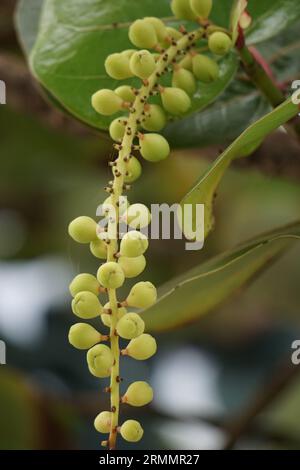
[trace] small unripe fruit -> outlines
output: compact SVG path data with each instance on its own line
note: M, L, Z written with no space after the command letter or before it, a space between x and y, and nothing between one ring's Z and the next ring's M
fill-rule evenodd
M90 250L91 252L96 258L101 259L106 259L107 257L107 247L106 243L102 240L98 238L98 239L90 243Z
M105 326L110 327L111 325L111 315L109 314L102 314L101 317L102 322ZM120 320L127 312L127 311L124 307L120 307L119 309L118 307L117 319ZM104 305L104 309L111 309L109 301L108 303Z
M132 87L131 87L127 85L123 85L115 89L115 92L123 101L133 103L135 99L135 95L133 91Z
M125 54L115 53L108 56L105 61L105 67L107 74L111 77L115 79L120 80L126 79L132 77L132 73L129 65L129 61L128 56L127 58Z
M190 0L190 3L191 7L195 14L203 19L207 19L209 16L211 12L213 4L212 0Z
M141 50L134 53L130 60L130 68L133 74L138 77L142 79L146 79L152 74L155 69L155 59L149 51L145 50Z
M131 228L136 229L141 229L147 227L151 221L151 215L148 208L145 205L137 203L130 206L129 207L124 215L124 219L128 226L129 225Z
M220 56L224 55L228 53L232 47L232 41L230 37L226 34L223 32L215 32L209 36L208 45L211 52L215 54Z
M107 116L114 114L122 109L123 101L114 91L107 89L103 89L98 91L92 95L92 105L95 110L100 114Z
M146 266L146 261L145 257L142 255L134 258L121 256L118 263L121 267L122 268L126 278L133 278L139 276L144 270Z
M120 196L117 201L119 205L119 214L121 215L125 213L129 206L129 202L127 197L125 196ZM112 210L113 206L112 203L112 199L110 195L103 203L102 206L102 210L105 215L108 216ZM114 212L110 215L114 216Z
M182 38L182 33L176 29L171 27L167 27L166 30L166 32L167 36L173 40L177 41Z
M84 291L88 291L98 296L100 285L98 281L95 276L92 275L87 273L83 273L76 276L71 283L69 287L70 292L72 296L73 297L74 297L79 293Z
M188 54L179 62L179 66L187 70L193 71L193 64L192 57L194 57L190 54Z
M132 406L139 407L144 406L150 403L153 399L153 390L147 382L142 381L138 381L131 384L128 388L125 394L122 398L122 402L128 404Z
M119 336L125 339L131 339L135 338L139 336L144 332L145 326L144 322L138 314L134 313L128 313L122 317L119 321L117 325L117 332Z
M172 81L172 86L175 87L179 88L185 91L188 94L193 96L196 91L197 87L195 78L192 72L184 68L180 68L176 70L175 70L173 74Z
M167 140L159 134L153 133L148 134L144 134L140 136L140 141L141 153L142 157L148 161L153 162L157 162L161 161L165 159L169 156L170 152L170 147Z
M109 132L110 136L114 141L119 142L123 139L125 132L126 127L125 123L123 119L117 118L111 122L109 129Z
M135 258L144 254L147 249L149 245L148 239L145 235L140 232L136 231L131 231L126 233L122 239L120 247L120 253L122 256Z
M142 167L139 161L136 157L131 157L126 167L126 174L124 178L124 182L127 183L132 183L138 179L141 175L142 171Z
M158 105L154 104L150 104L147 110L147 116L143 122L142 125L143 129L144 129L150 132L157 132L163 129L165 126L167 122L167 118L165 113L162 107Z
M137 360L147 360L155 354L157 350L157 346L156 341L151 335L147 334L142 334L136 338L132 339L125 350L127 355Z
M113 355L110 348L108 346L100 344L93 347L88 351L87 356L87 361L89 369L92 375L99 378L104 378L110 376L110 371L114 361Z
M97 274L97 278L101 285L107 288L112 289L116 289L122 286L124 282L125 278L124 272L120 266L115 262L107 262L101 266L98 270Z
M155 286L150 282L139 282L133 286L126 300L129 306L132 307L144 309L150 307L156 302L157 298L157 292Z
M70 344L76 348L81 350L88 349L95 345L95 344L100 342L103 336L94 328L90 325L83 323L77 323L70 328L68 337Z
M139 422L135 420L128 420L123 423L123 424L120 429L121 436L122 436L125 441L132 442L137 442L141 440L144 432Z
M155 30L157 37L159 41L163 41L165 37L166 33L166 27L162 20L156 17L145 17L144 20L151 23Z
M122 50L121 55L125 57L129 60L136 51L136 49L128 49L123 51Z
M137 20L129 27L129 39L136 47L149 49L154 48L157 44L158 40L157 36L156 31L152 24L146 20Z
M175 115L180 115L186 113L191 106L191 101L189 97L185 91L179 88L167 87L162 90L161 94L162 102L164 107L170 114Z
M100 433L106 434L110 432L111 421L112 417L112 413L108 411L103 411L95 418L94 422L94 426L96 430Z
M102 313L102 306L97 296L91 292L87 291L84 291L77 294L76 295L72 302L72 310L74 314L83 319L91 319L96 317Z
M192 20L196 20L197 16L192 9L190 5L190 0L172 0L171 5L171 9L174 15L179 19Z
M214 81L218 78L219 74L219 67L217 63L213 60L207 56L199 54L193 57L193 72L197 79L205 83L210 83Z
M89 243L97 238L97 224L91 217L82 216L77 218L70 223L68 228L68 232L71 238L77 242L82 244Z

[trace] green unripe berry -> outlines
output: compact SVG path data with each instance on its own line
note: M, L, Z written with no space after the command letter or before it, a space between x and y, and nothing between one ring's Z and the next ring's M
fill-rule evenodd
M166 33L166 27L162 20L156 17L145 17L144 20L151 23L155 30L157 37L159 41L163 41L165 37Z
M117 325L117 332L119 336L125 339L131 339L135 338L139 336L144 332L145 326L144 322L138 314L134 313L128 313L122 317L119 321Z
M105 116L109 116L121 110L123 105L123 101L114 91L107 89L103 89L98 91L92 95L92 105L96 112Z
M114 79L121 80L126 79L132 77L132 73L129 64L129 59L125 54L115 53L108 56L105 61L105 68L108 75Z
M136 51L136 49L129 49L122 51L121 54L129 60Z
M171 9L174 15L179 19L192 20L196 20L197 16L192 9L190 5L190 0L172 0L171 5Z
M133 286L126 300L129 307L131 307L144 309L152 306L156 302L157 298L157 292L155 286L150 282L139 282Z
M106 259L107 257L107 245L103 240L98 238L98 239L90 243L90 250L91 252L96 258L101 259Z
M156 341L151 335L147 334L142 334L136 338L132 339L125 350L127 355L137 360L147 360L155 354L157 350L157 346Z
M197 79L205 83L210 83L214 81L218 78L219 74L219 66L215 61L208 57L204 55L197 54L197 55L193 57L193 72Z
M94 422L94 426L95 428L99 433L106 434L110 432L112 413L108 411L103 411L95 418Z
M101 317L102 322L105 326L110 327L111 325L111 315L109 314L102 314ZM124 307L120 307L119 309L118 307L117 318L119 321L127 312L127 311ZM111 309L110 303L109 302L104 305L104 309Z
M189 97L185 91L179 88L167 87L162 90L161 93L162 102L164 107L170 114L175 115L179 115L183 114L187 112L191 105L191 101Z
M142 255L134 258L121 256L118 263L121 267L122 268L126 278L133 278L139 276L144 270L146 266L146 261L145 257Z
M167 36L172 40L178 41L179 40L182 38L182 33L176 29L171 27L167 27L166 30Z
M153 399L153 390L147 382L142 381L138 381L131 384L128 388L125 394L122 398L122 402L128 404L132 406L139 407L144 406L150 403Z
M102 335L94 328L90 325L83 323L77 323L70 328L68 337L70 344L76 348L81 350L88 349L98 343L102 340Z
M144 129L150 132L157 132L161 130L166 126L167 120L166 114L161 106L154 104L152 104L148 106L147 111L147 116L143 122L142 125L143 129Z
M98 281L95 276L92 275L87 273L83 273L78 275L72 280L72 281L69 287L70 292L72 296L73 297L74 297L79 293L84 291L88 291L96 295L98 295L100 287L100 285Z
M223 56L229 52L233 45L231 39L228 35L223 32L215 32L209 36L208 45L211 52L217 55Z
M97 296L91 292L88 291L78 292L72 302L72 310L74 314L80 318L85 319L91 319L96 317L102 313L102 306Z
M82 216L77 218L70 223L68 228L68 232L71 238L77 242L84 244L89 243L97 238L97 224L91 217Z
M129 161L126 167L126 173L124 178L124 182L127 183L132 183L138 179L141 175L142 171L142 167L138 159L137 158L132 156L129 160Z
M130 60L130 68L133 74L141 79L145 79L149 77L154 71L156 66L154 58L150 52L146 50L142 50L134 53Z
M129 206L128 198L125 196L121 196L118 198L119 208L119 214L121 215L125 213ZM110 195L104 202L102 206L103 213L108 216L110 213L112 206L112 199Z
M179 63L179 66L187 70L188 70L192 71L193 67L192 55L191 54L187 54Z
M153 133L148 134L144 134L140 135L140 142L141 154L143 158L151 162L157 162L161 161L165 159L169 156L170 152L170 147L167 140L159 134Z
M136 47L145 49L149 49L154 48L157 44L158 40L155 28L153 26L149 21L145 20L137 20L129 27L129 39Z
M93 376L100 378L104 378L110 376L110 372L114 361L113 355L110 348L105 345L100 344L93 347L88 351L87 356L87 361L89 370Z
M136 231L131 231L126 233L122 239L120 246L120 253L122 256L135 258L144 254L148 248L149 244L148 240L146 236L140 232Z
M108 262L99 267L97 274L97 278L101 285L106 288L112 289L116 289L122 286L124 282L125 278L124 272L120 266L115 262Z
M109 130L110 137L115 141L118 142L122 141L123 138L125 133L126 127L124 120L118 118L114 120L113 120L110 125Z
M141 229L147 227L151 221L151 215L148 208L145 205L137 203L130 206L129 207L124 215L124 219L127 224L128 225L132 228L136 230L137 229Z
M180 68L176 70L175 70L173 74L172 81L172 86L175 87L179 88L185 91L188 94L193 96L196 91L197 87L195 78L192 72L184 68Z
M132 442L137 442L141 440L144 432L139 422L135 420L128 420L123 423L123 424L120 429L121 436L122 436L125 441Z
M190 4L192 9L195 14L203 19L207 19L209 16L211 12L213 4L212 0L190 0Z
M131 87L127 85L123 85L115 89L115 92L123 101L133 103L135 99L135 95L133 91L132 87Z

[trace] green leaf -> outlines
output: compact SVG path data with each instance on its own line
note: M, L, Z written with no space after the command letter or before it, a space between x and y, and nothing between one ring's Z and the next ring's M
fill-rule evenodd
M182 199L181 204L183 211L186 204L193 206L193 221L191 229L194 231L198 228L195 225L196 204L204 204L205 208L205 237L211 231L214 222L213 211L213 207L214 195L219 184L227 168L233 159L243 156L248 149L262 141L266 136L298 114L298 107L289 100L287 101L265 116L253 124L236 139L217 159L201 178L190 192ZM185 234L187 238L191 238L189 231L185 230Z
M204 263L194 268L181 276L171 280L159 289L159 300L154 306L143 312L143 318L146 324L147 331L162 332L194 322L229 298L233 294L248 283L272 262L292 246L294 241L300 238L300 220L288 226L283 227L261 236Z

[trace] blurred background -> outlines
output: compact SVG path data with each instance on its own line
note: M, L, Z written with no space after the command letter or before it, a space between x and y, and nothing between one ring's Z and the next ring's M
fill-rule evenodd
M7 104L0 106L1 169L0 180L0 337L7 345L7 365L0 365L0 449L98 449L101 438L93 428L92 422L97 413L108 407L108 398L101 390L108 384L89 376L83 354L71 348L67 340L68 329L73 322L67 285L78 272L96 272L97 263L85 248L78 247L67 238L68 221L81 214L94 216L96 208L105 195L103 189L110 175L107 163L112 147L107 135L100 136L56 110L48 103L29 72L14 31L13 16L15 0L0 0L0 78L7 84ZM150 380L156 390L153 404L141 411L124 407L122 417L139 416L147 432L139 446L143 449L218 449L234 446L240 449L300 449L300 376L290 365L292 341L300 339L299 248L296 244L292 250L228 303L189 328L164 334L158 337L159 352L150 362L134 363L127 359L122 362L123 389L134 380ZM146 277L158 285L202 261L254 235L299 218L300 209L299 162L299 147L281 132L272 135L248 161L237 164L229 171L219 191L216 206L217 227L201 252L185 252L181 243L161 241L151 243ZM220 151L219 147L174 152L171 160L158 166L144 165L143 182L135 185L129 198L145 203L178 202ZM132 448L120 440L119 448Z

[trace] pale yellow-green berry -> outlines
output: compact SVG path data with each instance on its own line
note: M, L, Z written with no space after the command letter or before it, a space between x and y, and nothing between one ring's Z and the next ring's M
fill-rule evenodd
M98 295L100 287L100 285L98 281L95 276L92 275L87 273L83 273L78 275L77 275L72 281L69 287L70 292L72 296L73 297L74 297L79 293L83 291L88 291L96 295Z
M166 30L167 36L171 39L177 41L182 38L182 33L176 29L171 27L167 27Z
M179 63L178 65L181 67L182 67L187 70L192 71L193 69L193 62L192 58L193 58L192 54L187 54Z
M115 92L123 101L133 103L135 99L135 95L133 90L132 87L131 87L127 85L123 85L115 89Z
M121 110L123 106L123 101L114 91L107 89L103 89L98 91L92 95L92 105L96 112L103 115L109 116Z
M151 23L154 28L156 32L157 37L159 41L163 41L165 37L166 33L166 27L162 20L156 17L145 17L144 20Z
M130 206L124 214L124 219L128 226L129 225L131 228L136 229L141 229L146 227L150 224L151 220L151 215L148 208L145 205L137 203Z
M121 54L127 58L129 61L130 59L134 52L135 54L136 50L137 49L128 49L121 52Z
M108 411L104 411L97 415L97 416L94 421L94 426L96 430L100 433L106 434L110 432L111 421L112 417L112 413Z
M120 80L126 79L132 77L132 73L129 65L129 61L128 56L127 58L125 54L115 53L108 56L105 61L105 67L107 74L111 77L115 79Z
M143 129L144 129L150 132L157 132L163 129L165 126L167 122L167 118L165 113L162 107L158 105L154 104L152 104L147 106L147 115L145 119L143 120L142 125Z
M219 67L217 63L213 60L207 56L200 54L198 54L193 57L193 72L197 79L205 83L210 83L214 81L218 78L219 74Z
M181 115L187 112L191 106L191 102L190 98L187 93L183 90L179 88L170 87L166 87L161 90L161 97L163 105L167 112L173 115Z
M80 318L85 319L91 319L96 317L102 313L103 308L97 296L91 292L88 291L78 292L72 302L72 310L74 314Z
M196 20L197 16L192 9L190 4L190 0L172 0L171 4L171 8L173 13L178 19L191 20Z
M109 314L105 314L105 313L101 315L101 318L102 322L105 326L110 327L111 325L111 315ZM118 307L117 318L119 321L127 312L126 308L122 307L120 307L119 309ZM104 305L104 309L109 310L111 309L110 303L109 302Z
M82 349L82 350L91 348L93 346L98 343L102 341L102 336L95 328L90 325L83 323L77 323L70 328L68 338L71 345L78 349Z
M175 87L179 88L185 91L188 94L193 96L196 91L197 87L195 78L192 72L182 67L174 71L172 79L172 86Z
M139 282L133 286L127 298L127 302L128 306L138 308L144 309L149 307L153 305L157 299L157 292L155 286L150 282Z
M155 163L161 161L165 159L169 156L170 152L170 147L168 141L164 137L159 134L155 133L151 133L147 134L139 134L140 151L143 158L148 161Z
M156 31L152 24L146 20L137 20L133 23L132 23L129 29L129 39L136 47L148 49L155 48L158 42Z
M136 181L141 175L142 171L142 167L139 161L136 157L131 156L128 163L127 164L126 169L126 173L124 177L124 182L127 183L132 183Z
M91 217L82 216L77 218L70 223L68 228L68 232L71 238L77 242L82 244L89 243L97 238L97 224Z
M156 66L154 57L152 55L148 50L142 50L134 53L130 60L130 68L133 74L141 79L145 79L149 77L154 71Z
M128 404L132 406L139 407L144 406L150 403L153 399L153 390L147 382L142 381L138 381L131 384L122 398L122 402Z
M127 197L125 196L120 196L117 201L119 205L119 214L122 215L125 213L129 206L129 202ZM113 210L112 199L110 195L104 202L102 206L103 213L108 216L111 212L112 210L112 217L114 214Z
M144 432L139 422L135 420L126 420L122 425L120 429L120 431L121 435L125 441L130 442L137 442L141 440Z
M190 4L192 9L196 15L203 19L207 19L209 16L211 12L213 4L213 0L190 0Z
M125 354L137 360L147 360L155 354L157 350L157 346L156 341L151 335L147 334L143 334L135 338L130 341L125 350Z
M110 376L110 372L114 361L113 355L110 348L102 343L91 348L87 353L87 361L89 370L93 376L100 378L104 378Z
M139 336L144 332L145 328L145 323L138 314L134 313L127 313L118 321L117 326L117 332L119 336L125 339L131 339L135 338Z
M124 272L117 262L108 262L99 267L97 274L97 278L101 285L106 288L112 289L116 289L122 286L124 282L125 278Z
M110 137L115 141L118 142L122 141L123 138L125 133L126 127L126 125L124 119L118 118L114 120L113 120L110 125L109 130Z
M107 257L107 246L105 242L102 239L98 238L98 239L90 243L90 250L91 252L96 258L101 259L106 259Z
M229 52L233 45L231 39L228 35L223 32L215 32L209 36L208 45L211 52L217 55L223 56Z
M118 263L121 267L124 273L126 278L133 278L139 276L144 270L146 266L146 261L145 257L142 255L134 258L121 256L119 259Z
M130 231L124 235L121 241L120 248L120 253L122 256L135 258L144 254L148 248L149 244L148 240L146 236L140 232L136 231Z

